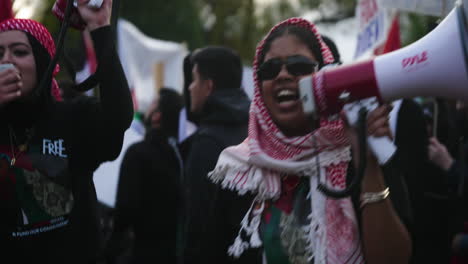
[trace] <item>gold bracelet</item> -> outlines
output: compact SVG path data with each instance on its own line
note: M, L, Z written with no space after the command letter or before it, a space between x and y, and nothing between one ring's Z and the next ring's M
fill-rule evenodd
M361 202L360 207L361 209L366 205L370 203L374 203L379 202L385 199L389 196L390 192L388 186L386 189L380 192L367 192L362 194L360 200Z

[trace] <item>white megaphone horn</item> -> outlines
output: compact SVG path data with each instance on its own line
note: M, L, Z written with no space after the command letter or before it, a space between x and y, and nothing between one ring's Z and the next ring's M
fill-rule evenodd
M421 96L430 97L442 97L468 101L468 37L467 24L468 0L464 0L464 4L459 2L441 23L430 33L418 41L402 49L366 61L324 70L302 79L299 84L300 95L305 113L309 115L331 115L339 112L346 103L370 97L377 97L382 102L390 102L397 99Z

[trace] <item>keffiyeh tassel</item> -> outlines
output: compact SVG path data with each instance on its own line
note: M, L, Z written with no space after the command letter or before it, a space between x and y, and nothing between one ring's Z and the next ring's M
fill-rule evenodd
M257 204L257 199L254 199L253 203L241 222L241 227L233 245L230 246L228 250L228 254L236 258L238 258L242 255L244 251L250 248L257 248L262 246L262 242L260 238L258 229L261 222L261 219L264 208L264 201L260 202L260 206L257 210L253 207ZM245 231L246 235L250 237L250 242L247 242L242 239L242 231ZM251 215L253 217L250 219Z
M245 250L249 248L249 243L242 240L240 233L237 238L235 240L234 244L229 247L228 252L229 255L235 257L235 258L239 258Z

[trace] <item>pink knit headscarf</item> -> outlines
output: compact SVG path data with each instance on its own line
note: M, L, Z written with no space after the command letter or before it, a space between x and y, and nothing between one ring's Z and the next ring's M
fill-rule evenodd
M33 20L27 19L10 19L0 23L0 32L15 30L26 32L33 36L47 51L52 60L55 55L55 44L53 39L48 30L41 24ZM53 78L52 83L51 94L56 100L61 101L60 91L57 83L55 79ZM60 69L59 65L57 64L54 69L53 74L54 78L58 73ZM42 76L38 76L39 80Z
M264 103L261 93L261 82L256 74L259 67L259 57L263 50L269 35L281 28L287 26L295 26L309 30L315 37L320 47L324 64L334 63L332 53L323 41L314 24L304 19L298 18L291 18L276 25L258 45L254 61L253 68L255 87L254 96L250 109L248 137L240 145L227 148L221 154L215 168L209 175L210 179L226 188L235 189L242 195L248 192L257 193L255 203L261 203L266 200L279 198L281 194L281 177L291 175L306 177L310 177L310 195L312 212L309 217L311 221L308 233L308 245L306 249L310 250L316 264L333 263L359 263L363 262L357 223L351 199L347 198L338 200L330 199L317 190L319 180L326 183L329 187L339 190L346 188L346 177L348 164L351 159L349 143L344 129L343 122L339 119L335 120L321 119L319 128L304 136L294 137L286 137L273 121ZM237 237L236 241L229 251L231 255L239 256L247 247L257 247L262 244L259 240L258 229L263 208L257 209L253 206L242 222L242 228L251 238L251 242L244 242L241 236ZM319 179L318 175L325 175Z

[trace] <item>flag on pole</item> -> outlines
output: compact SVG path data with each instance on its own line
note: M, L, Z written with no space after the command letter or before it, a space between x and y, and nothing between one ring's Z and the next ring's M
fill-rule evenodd
M11 0L0 0L0 22L14 17L12 9L12 4Z
M400 34L398 18L399 17L395 9L388 8L382 4L386 1L376 0L359 0L356 9L356 17L358 21L359 29L357 45L354 57L357 59L366 58L370 56L376 55L395 50L400 48Z
M373 54L374 49L383 44L387 36L386 31L388 23L388 15L384 9L381 6L379 0L359 0L356 7L356 17L359 29L358 38L354 59L370 57L368 56Z
M398 13L394 13L393 18L393 20L388 33L385 43L374 50L374 55L379 55L391 52L397 50L401 48L400 26L399 19L399 15Z

